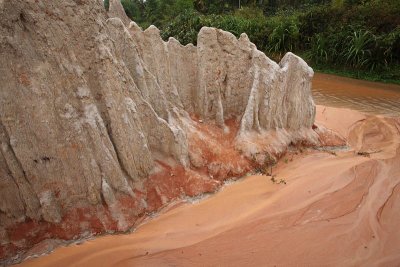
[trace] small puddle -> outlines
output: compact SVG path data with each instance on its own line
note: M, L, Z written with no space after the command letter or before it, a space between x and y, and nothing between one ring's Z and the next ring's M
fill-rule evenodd
M321 105L354 109L364 112L377 115L400 116L400 85L379 83L353 79L326 74L316 73L315 74L312 87L313 95L316 104Z

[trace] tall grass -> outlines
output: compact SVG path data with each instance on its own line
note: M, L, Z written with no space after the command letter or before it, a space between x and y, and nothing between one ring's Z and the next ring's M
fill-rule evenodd
M355 30L350 33L345 40L348 45L341 51L342 57L347 65L358 68L373 68L373 63L372 65L370 60L372 53L371 48L376 41L375 37L370 31L361 29L359 30Z
M285 19L275 18L269 26L274 29L272 31L268 38L269 41L268 46L268 51L275 53L283 53L287 51L296 51L298 47L299 40L300 34L298 24L298 22L295 17Z

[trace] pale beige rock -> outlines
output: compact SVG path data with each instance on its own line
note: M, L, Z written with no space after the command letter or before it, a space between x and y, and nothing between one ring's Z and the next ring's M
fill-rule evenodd
M108 15L111 17L116 17L120 18L125 25L128 26L131 21L125 13L124 9L120 1L121 0L110 0L109 2L109 6Z
M206 123L215 123L226 130L225 121L232 118L240 121L240 129L237 138L237 146L247 156L264 153L277 154L286 149L289 144L302 141L318 142L311 128L314 121L315 109L310 90L313 72L302 59L290 53L285 56L279 65L269 59L253 45L244 33L238 40L232 33L205 27L199 32L197 48L191 44L184 46L171 37L166 43L161 38L158 29L152 26L143 31L126 17L119 0L110 0L110 9L107 16L100 0L15 1L5 0L0 5L0 185L0 228L4 229L19 222L30 220L53 223L60 223L70 208L107 205L118 225L118 230L126 230L129 225L118 202L119 198L135 198L138 192L143 193L143 184L154 169L156 154L171 158L186 168L204 166L205 160L189 151L188 132L196 131L190 115L196 116ZM246 142L253 138L262 140L249 146ZM141 198L140 207L148 206L147 199ZM162 205L167 201L161 195ZM140 211L130 210L133 215ZM216 166L207 166L212 171Z

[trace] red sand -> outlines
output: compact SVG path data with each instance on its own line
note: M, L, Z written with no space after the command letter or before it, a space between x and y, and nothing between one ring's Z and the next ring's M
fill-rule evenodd
M142 225L133 234L101 237L83 244L60 248L52 254L24 262L21 266L400 266L400 233L397 228L400 219L400 119L395 119L363 115L355 111L324 107L318 107L317 122L339 133L346 138L352 150L333 153L310 151L283 158L273 172L278 180L283 178L288 184L273 184L268 176L252 176L226 187L221 192L196 204L182 204L168 210L156 218Z
M95 206L63 207L66 211L60 223L56 224L40 221L27 220L7 228L6 230L11 243L0 244L0 259L8 258L28 250L27 255L49 251L52 247L50 239L65 240L79 239L83 234L97 235L107 232L113 232L126 230L140 223L152 213L157 212L170 203L185 196L195 196L205 193L214 193L221 185L221 181L231 178L242 176L254 167L252 162L243 157L234 147L234 141L239 125L235 120L229 120L225 122L229 133L225 133L224 130L214 125L197 122L192 125L194 129L190 133L189 149L192 157L197 157L199 166L186 169L174 160L157 154L156 167L150 176L140 185L134 188L135 198L122 194L118 194L116 205L119 214L123 215L126 224L121 229L117 220L111 213L105 203Z

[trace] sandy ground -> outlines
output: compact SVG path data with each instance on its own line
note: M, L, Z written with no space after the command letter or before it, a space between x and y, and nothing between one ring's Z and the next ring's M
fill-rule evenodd
M268 176L252 176L225 187L218 193L206 199L193 204L179 204L141 226L133 234L101 237L81 244L57 249L54 253L24 262L21 266L247 266L400 266L400 233L397 228L400 221L400 120L366 115L350 110L318 106L317 122L339 133L348 140L350 150L338 151L334 153L311 151L289 155L282 159L273 171L277 179L284 179L287 184L273 184Z

